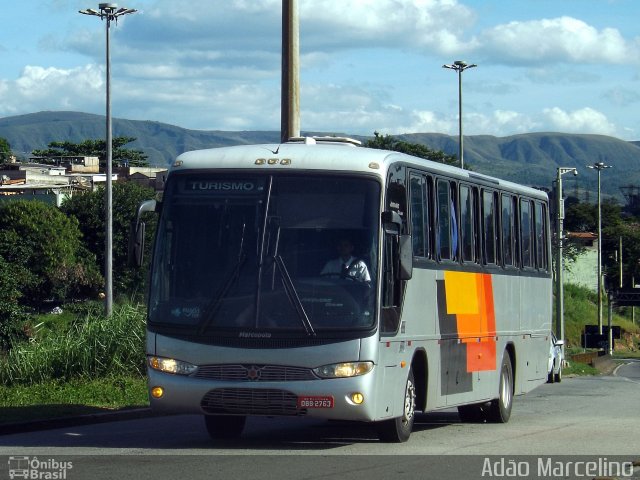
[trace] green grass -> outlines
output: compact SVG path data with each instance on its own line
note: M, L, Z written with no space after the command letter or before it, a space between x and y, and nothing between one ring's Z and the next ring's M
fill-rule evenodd
M48 314L40 315L30 320L26 327L30 337L30 341L14 344L9 352L4 352L0 357L0 424L79 415L117 409L148 406L145 372L145 308L137 304L116 304L111 318L104 317L101 304L85 303L64 307L61 315Z
M613 358L625 358L640 359L640 351L623 351L619 352L614 352Z
M68 381L52 380L31 385L0 386L0 424L46 419L111 411L124 408L143 407L148 406L146 381L145 377L120 376L113 376L104 378L90 379L77 378Z
M580 348L581 344L581 336L585 325L597 325L597 295L585 288L570 284L564 284L564 304L565 334L566 344L568 348ZM624 331L636 334L640 334L640 326L632 323L629 317L622 315L616 310L612 318L613 325L619 325ZM605 298L603 305L603 321L606 326L607 320L607 303ZM624 311L626 315L630 315L628 309Z
M81 377L94 378L115 375L125 375L142 376L144 372L145 356L144 352L145 318L144 306L125 304L115 306L113 314L110 318L105 318L100 310L92 309L78 316L65 328L50 326L56 320L46 319L42 323L50 322L46 327L41 327L40 334L36 328L35 335L30 341L14 345L12 349L0 359L0 385L27 385L56 380L69 380Z
M569 361L569 366L564 367L562 371L563 375L596 375L600 374L599 370L598 370L590 365L578 362Z

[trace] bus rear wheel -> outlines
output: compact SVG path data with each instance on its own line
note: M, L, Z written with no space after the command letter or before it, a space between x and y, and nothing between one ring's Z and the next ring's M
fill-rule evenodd
M415 382L412 370L410 369L405 389L403 409L403 413L401 417L383 421L377 424L378 436L381 441L392 443L399 443L406 442L410 437L413 427L415 417L416 397L416 389Z
M207 431L210 437L215 440L233 439L239 437L242 433L244 429L246 421L246 416L235 416L213 415L205 415L204 418Z
M487 420L496 423L508 423L511 413L514 389L514 377L510 354L505 352L502 363L499 384L498 397L492 401L487 413Z

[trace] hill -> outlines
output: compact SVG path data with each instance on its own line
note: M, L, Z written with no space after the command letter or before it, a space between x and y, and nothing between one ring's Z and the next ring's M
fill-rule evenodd
M549 189L557 174L557 167L577 167L580 175L574 179L566 177L565 191L568 195L577 191L595 193L598 176L585 166L601 161L613 167L602 174L602 194L622 198L619 187L627 185L640 185L640 142L631 142L600 135L549 133L531 133L504 137L497 137L486 135L465 136L465 164L475 171L526 184ZM167 165L180 153L191 150L214 147L279 141L279 131L198 131L153 121L138 121L115 118L113 122L113 136L129 136L138 139L126 147L143 150L153 165ZM0 119L0 136L8 140L14 152L26 158L33 149L44 149L52 141L80 142L84 140L102 138L105 131L105 116L74 112L41 112ZM433 149L456 155L458 148L457 136L429 133L397 135L404 140L423 144ZM346 134L362 140L366 137L352 135Z

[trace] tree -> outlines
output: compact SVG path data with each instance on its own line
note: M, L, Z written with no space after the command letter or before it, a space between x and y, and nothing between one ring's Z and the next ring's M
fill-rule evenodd
M138 207L143 201L154 198L155 193L153 189L141 186L133 182L118 182L113 185L113 273L114 291L122 293L140 293L140 288L145 282L144 269L128 267L128 244L130 223L135 218ZM62 211L76 219L79 223L86 246L95 256L100 266L104 268L105 222L104 207L104 187L95 191L77 195L65 201L61 207ZM145 257L148 259L155 230L155 216L151 214L146 220L147 225L145 242L147 250Z
M5 162L7 162L13 154L9 143L5 138L0 137L0 163Z
M22 327L27 318L25 311L20 305L20 300L22 296L19 287L23 280L26 272L20 267L16 267L6 262L4 258L0 255L0 350L6 351L10 349L13 342L17 340L27 338Z
M458 161L457 157L446 154L441 151L434 151L423 145L415 143L406 142L390 135L382 135L374 131L374 138L366 141L365 146L371 148L396 151L433 161L450 165L457 165Z
M33 150L32 155L40 157L79 156L95 156L99 157L101 166L106 165L106 140L87 140L78 144L67 141L56 141L49 143L47 150ZM112 157L114 166L148 166L148 157L140 150L133 150L122 148L125 145L136 140L134 137L115 137L112 141Z
M39 307L49 300L62 301L78 298L86 298L94 296L102 282L95 263L95 257L83 246L77 220L68 217L54 206L42 202L34 201L17 200L0 204L0 256L12 267L12 276L18 276L18 296L23 304Z

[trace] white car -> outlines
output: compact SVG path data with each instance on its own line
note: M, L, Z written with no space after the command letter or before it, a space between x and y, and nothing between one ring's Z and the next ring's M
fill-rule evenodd
M552 331L550 339L550 346L548 364L548 374L547 383L561 382L562 378L562 368L564 360L563 355L563 350L564 340L558 340Z

